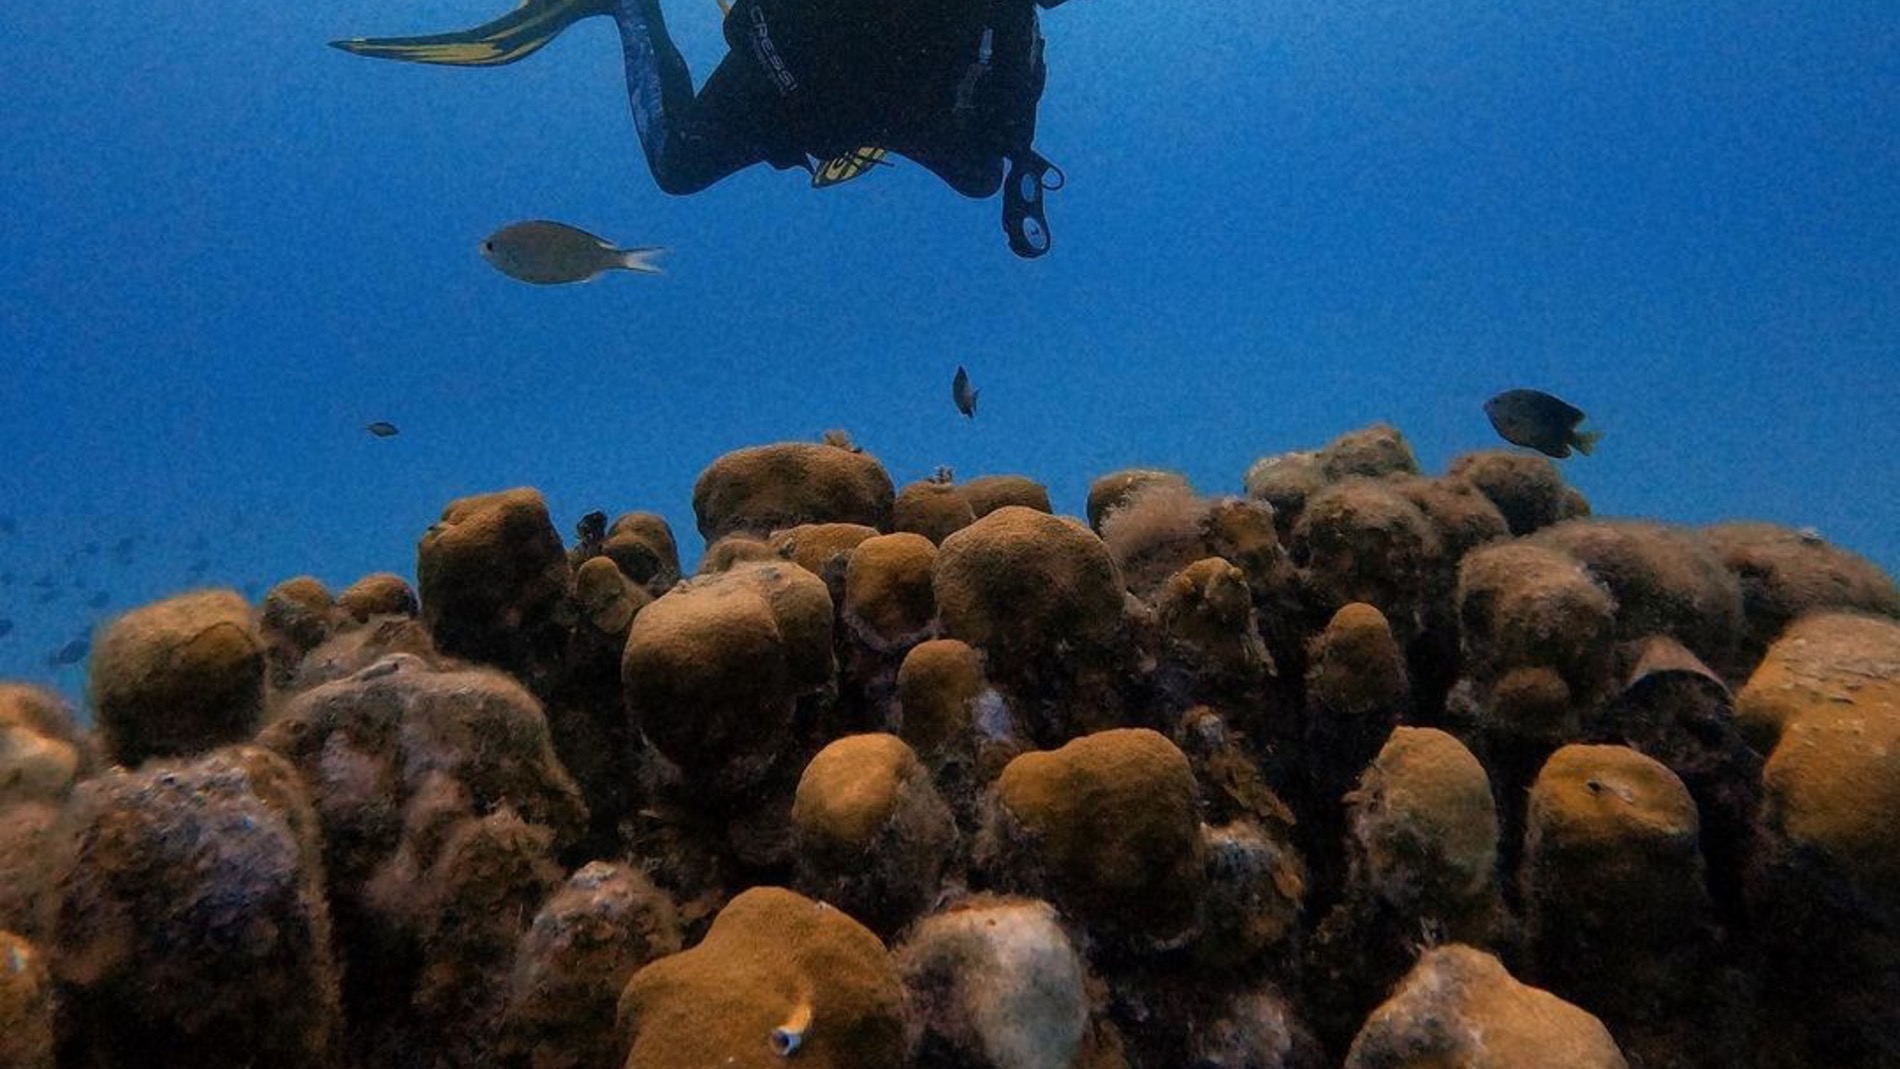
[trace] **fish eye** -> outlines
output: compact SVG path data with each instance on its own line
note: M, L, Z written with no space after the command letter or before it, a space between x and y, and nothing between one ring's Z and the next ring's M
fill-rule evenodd
M494 241L484 241L482 247L484 251L492 252L494 249Z

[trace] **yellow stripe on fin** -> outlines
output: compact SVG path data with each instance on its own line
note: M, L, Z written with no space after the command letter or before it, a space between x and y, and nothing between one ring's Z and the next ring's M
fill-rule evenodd
M351 53L376 58L441 65L488 66L512 63L538 51L568 26L585 17L610 13L609 0L526 0L518 8L498 18L468 30L433 35L393 38L354 38L331 42L332 46Z
M861 176L875 165L889 165L885 160L887 149L866 146L857 149L826 162L814 173L811 184L813 188L822 188L839 184Z

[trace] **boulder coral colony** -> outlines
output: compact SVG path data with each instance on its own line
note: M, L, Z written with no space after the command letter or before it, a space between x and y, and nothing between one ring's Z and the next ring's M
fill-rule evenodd
M674 536L659 516L633 512L565 547L539 493L525 488L456 500L420 540L416 587L376 574L334 595L309 577L282 582L254 607L232 591L194 591L124 613L100 631L89 682L94 728L38 688L0 687L0 1064L21 1069L288 1066L315 1069L692 1069L790 1064L855 1069L1834 1067L1900 1066L1900 592L1877 568L1810 535L1758 523L1699 528L1597 518L1543 457L1486 451L1425 477L1397 431L1378 426L1253 466L1241 497L1206 497L1168 471L1118 471L1090 488L1086 522L1051 514L1045 488L1019 475L895 486L876 459L842 442L745 448L711 464L693 494L704 565L682 579Z

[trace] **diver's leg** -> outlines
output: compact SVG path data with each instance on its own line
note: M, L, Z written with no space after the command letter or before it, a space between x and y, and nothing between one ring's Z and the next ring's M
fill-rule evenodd
M715 71L698 100L693 97L690 75L683 57L667 33L657 0L618 0L615 17L621 33L631 109L643 150L656 184L668 194L695 193L732 173L763 159L744 109L729 107L735 96L732 89L737 73L728 62Z

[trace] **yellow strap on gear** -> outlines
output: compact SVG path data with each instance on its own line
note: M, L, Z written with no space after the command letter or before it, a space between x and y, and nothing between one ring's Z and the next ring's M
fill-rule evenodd
M890 166L885 160L888 151L882 148L865 146L825 162L813 175L811 183L812 188L822 188L839 184L861 176L874 166L881 165Z

